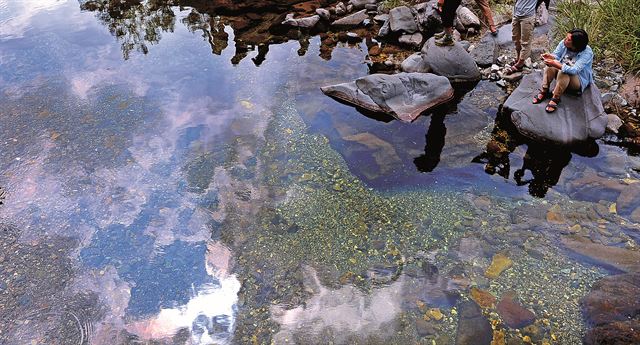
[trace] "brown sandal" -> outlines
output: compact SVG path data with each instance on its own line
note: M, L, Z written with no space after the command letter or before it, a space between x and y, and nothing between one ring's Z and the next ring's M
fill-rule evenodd
M510 75L518 72L522 72L524 65L519 66L517 65L512 65L507 68L504 73L507 75Z
M544 100L550 97L551 95L548 88L541 88L536 96L532 99L532 103L534 104L538 104L542 102Z

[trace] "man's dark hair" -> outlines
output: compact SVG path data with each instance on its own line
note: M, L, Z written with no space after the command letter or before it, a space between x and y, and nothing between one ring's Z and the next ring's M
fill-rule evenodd
M574 29L568 32L572 35L571 36L572 44L574 48L573 50L577 52L580 52L586 49L589 39L588 40L588 35L586 31L582 29Z

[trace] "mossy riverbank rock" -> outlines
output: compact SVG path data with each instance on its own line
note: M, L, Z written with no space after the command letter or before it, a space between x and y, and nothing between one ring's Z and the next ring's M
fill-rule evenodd
M548 99L539 104L533 104L532 99L542 85L542 72L538 71L525 76L518 87L510 96L505 103L504 108L512 112L511 119L517 129L525 136L537 141L558 144L572 144L599 138L604 134L608 120L601 102L601 95L597 87L593 84L586 88L581 96L569 94L564 94L557 110L552 113L547 113L545 109ZM551 87L556 86L553 82Z

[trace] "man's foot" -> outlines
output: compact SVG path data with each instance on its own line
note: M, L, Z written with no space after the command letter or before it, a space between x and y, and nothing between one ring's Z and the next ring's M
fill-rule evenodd
M548 88L543 88L545 87L541 88L536 96L532 99L532 103L534 104L538 104L540 103L547 98L549 98L551 95Z
M444 31L440 31L442 32L435 33L433 37L437 38L435 39L440 39L445 36L445 32Z
M508 67L504 72L506 75L510 75L516 73L516 72L520 72L523 70L524 66L524 64L520 65L516 64L513 65Z
M497 36L498 34L498 33L497 29L495 25L490 25L489 27L491 35L493 36Z
M551 98L548 104L545 109L546 112L548 113L552 113L556 111L561 100L560 101L560 97L555 97L555 96Z
M445 34L441 39L437 39L435 40L435 44L438 46L453 46L455 43L451 34Z

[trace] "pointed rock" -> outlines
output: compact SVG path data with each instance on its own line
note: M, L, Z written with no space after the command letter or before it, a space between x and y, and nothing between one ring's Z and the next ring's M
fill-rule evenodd
M411 122L423 112L449 100L453 97L453 89L447 79L430 73L399 73L394 75L378 74L369 75L358 79L354 82L322 87L322 92L329 96L370 111L387 113L399 120L406 122Z

